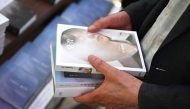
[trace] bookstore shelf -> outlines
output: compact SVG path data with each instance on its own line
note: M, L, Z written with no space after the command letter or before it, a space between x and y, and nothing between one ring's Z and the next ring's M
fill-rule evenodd
M49 3L44 0L16 0L23 3L27 6L36 11L37 13L37 18L33 24L24 31L21 35L17 36L12 34L8 32L6 32L6 41L4 51L2 55L0 57L0 65L2 65L5 61L9 59L24 45L27 41L31 41L35 39L37 36L50 21L57 15L58 15L66 9L72 1L73 0L64 0L60 1L57 5L53 5Z

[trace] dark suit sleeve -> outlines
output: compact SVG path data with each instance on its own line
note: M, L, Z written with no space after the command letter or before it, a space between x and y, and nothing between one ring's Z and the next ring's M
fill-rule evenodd
M131 4L125 8L123 10L127 12L129 14L132 26L132 30L137 31L138 31L143 22L148 15L151 11L156 5L159 1L160 0L138 0L140 1Z
M138 97L139 103L139 109L190 109L190 86L176 86L178 85L172 86L162 86L145 83L144 82L141 86L139 93L139 99Z

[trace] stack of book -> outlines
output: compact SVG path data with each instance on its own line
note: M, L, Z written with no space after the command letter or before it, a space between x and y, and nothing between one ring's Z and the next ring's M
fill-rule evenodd
M9 24L9 19L3 15L1 13L0 16L0 56L3 52L4 47L5 35L5 30L6 28Z
M56 42L52 42L50 46L51 55L52 71L53 78L54 82L54 97L73 97L77 96L93 91L96 87L100 86L104 79L104 75L96 69L91 66L88 61L88 56L92 54L99 57L107 63L116 68L137 77L143 77L146 72L144 61L142 54L140 45L137 37L137 33L134 31L114 30L108 29L104 29L96 33L90 33L87 31L87 27L83 26L78 26L63 24L58 24L57 31Z
M69 75L71 75L71 77L67 77L65 76L65 72L63 71L56 70L55 66L56 60L56 46L54 42L52 42L50 46L51 52L52 71L53 80L54 84L54 97L73 97L81 95L85 93L91 92L92 91L99 86L100 86L104 79L102 78L87 78L75 76L76 74L77 76L77 72L70 72L73 73ZM86 72L82 72L80 73L84 73Z
M11 107L17 108L20 109L43 109L52 98L53 96L53 86L51 70L50 53L49 46L51 41L55 40L56 36L56 32L57 24L59 23L63 24L68 23L65 21L57 16L50 22L38 36L35 40L31 42L27 42L8 60L0 67L0 83L2 87L1 89L0 87L0 100L4 101L4 105L7 106L6 103L7 104ZM2 108L5 109L7 108Z
M27 6L20 2L16 0L7 0L10 1L9 4L8 4L1 9L0 12L2 14L7 17L10 21L10 25L7 27L7 31L11 32L13 34L18 36L24 32L36 19L36 15L37 15L36 11ZM2 0L4 1L6 0Z

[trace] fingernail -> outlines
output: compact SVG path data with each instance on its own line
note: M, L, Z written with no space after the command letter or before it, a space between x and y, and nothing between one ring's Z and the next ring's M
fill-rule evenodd
M90 25L88 29L90 30L93 30L97 28L93 25L92 25L91 26Z
M90 55L89 57L89 61L93 61L97 58L93 55Z

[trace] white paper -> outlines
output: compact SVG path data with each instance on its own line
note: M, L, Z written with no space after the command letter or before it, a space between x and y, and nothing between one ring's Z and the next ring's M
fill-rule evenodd
M53 80L51 79L50 81L39 94L33 102L29 107L28 109L45 109L46 106L53 97L54 92L53 91Z

